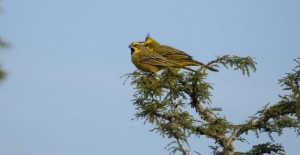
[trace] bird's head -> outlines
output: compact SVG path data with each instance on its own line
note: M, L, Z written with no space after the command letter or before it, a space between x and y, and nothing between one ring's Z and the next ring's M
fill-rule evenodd
M127 47L129 47L131 51L131 55L136 52L139 52L141 47L142 46L144 46L139 42L133 42Z
M144 45L147 49L148 51L152 52L160 46L160 44L152 38L151 38L149 34L148 34L145 39Z

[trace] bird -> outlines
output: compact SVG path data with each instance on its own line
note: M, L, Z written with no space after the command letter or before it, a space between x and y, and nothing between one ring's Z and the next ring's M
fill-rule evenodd
M132 42L128 47L130 48L131 52L131 58L132 62L136 67L138 69L145 72L149 72L154 73L164 68L172 67L177 68L184 68L188 70L194 71L194 70L187 68L183 66L178 63L171 61L157 53L153 52L149 52L144 45L139 42Z
M143 45L144 45L149 52L152 52L157 53L164 57L181 65L182 66L202 66L212 71L217 72L218 72L218 70L212 67L206 65L201 62L198 61L193 59L190 55L182 51L167 45L162 45L152 38L151 38L149 34L146 37L146 38Z

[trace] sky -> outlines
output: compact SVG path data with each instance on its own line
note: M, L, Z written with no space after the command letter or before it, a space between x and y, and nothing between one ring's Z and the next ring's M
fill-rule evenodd
M219 73L210 72L206 80L214 84L214 89L212 93L212 105L223 108L221 114L234 123L243 123L246 119L268 103L273 104L279 100L278 94L285 94L277 80L282 77L297 64L292 60L300 56L300 1L296 0L283 1L279 0L229 0L225 1L199 0L166 0L162 1L156 0L149 1L133 0L88 0L84 1L74 0L1 0L0 27L0 36L11 44L10 49L0 49L0 63L7 72L8 76L0 85L0 155L89 155L104 154L115 155L119 154L138 155L169 154L164 148L171 140L164 138L150 131L154 127L145 123L141 120L132 120L136 109L132 104L134 89L129 83L123 84L125 79L120 77L125 74L132 72L136 69L131 62L128 46L132 41L143 41L147 33L162 44L167 44L187 52L197 60L205 63L221 55L225 54L254 57L257 64L257 73L252 72L250 77L244 76L239 72L231 69L221 68ZM300 152L299 139L292 130L285 130L283 136L279 137L274 134L275 143L281 143L285 148L287 155L295 155ZM213 151L206 146L214 145L213 141L200 136L200 139L191 138L192 151L196 151L206 155ZM264 134L258 139L251 133L246 136L248 143L234 143L239 151L246 151L256 144L269 141L268 136Z

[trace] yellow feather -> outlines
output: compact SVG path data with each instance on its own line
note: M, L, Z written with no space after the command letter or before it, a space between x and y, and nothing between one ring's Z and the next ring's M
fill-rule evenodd
M157 53L166 58L182 66L182 67L187 66L202 66L212 71L219 71L209 66L207 66L202 63L198 61L193 59L192 56L191 56L186 53L182 51L177 49L170 46L165 45L161 45L156 41L148 35L145 40L144 45L149 52L152 52Z

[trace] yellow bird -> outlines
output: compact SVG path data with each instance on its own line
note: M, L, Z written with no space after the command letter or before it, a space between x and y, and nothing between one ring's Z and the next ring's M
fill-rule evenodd
M129 46L129 47L131 50L131 58L132 62L138 69L143 71L145 72L149 72L154 73L164 68L171 67L180 68L184 68L188 70L194 71L194 70L187 68L186 68L175 62L171 61L157 53L153 52L149 52L144 45L143 45L139 42L132 42Z
M182 51L166 45L162 45L156 41L152 38L151 38L149 34L148 34L145 40L144 45L149 52L152 52L157 53L161 55L169 60L173 61L181 65L182 66L202 66L212 71L218 72L218 70L209 66L206 65L198 61L194 60L193 60L192 56L191 56L186 53Z

